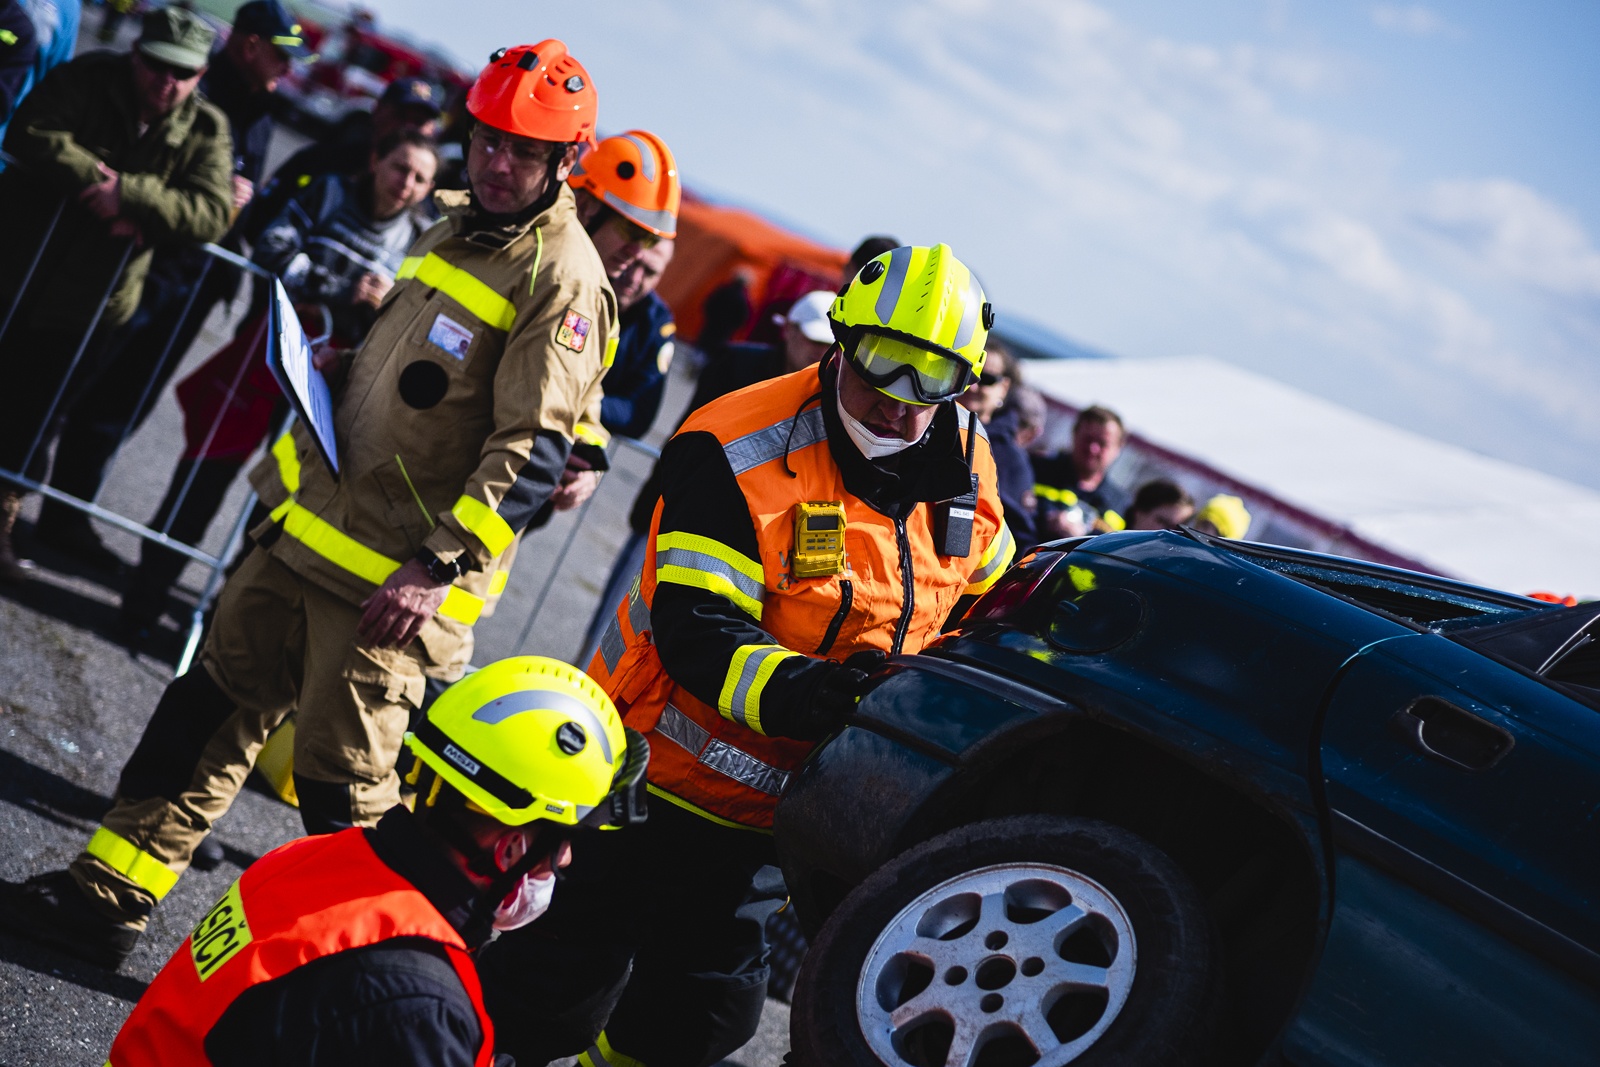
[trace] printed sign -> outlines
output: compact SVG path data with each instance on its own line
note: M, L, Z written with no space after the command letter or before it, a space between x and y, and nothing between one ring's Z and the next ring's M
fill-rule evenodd
M191 952L200 980L205 981L230 959L253 940L243 907L238 882L236 880L196 927L189 940Z

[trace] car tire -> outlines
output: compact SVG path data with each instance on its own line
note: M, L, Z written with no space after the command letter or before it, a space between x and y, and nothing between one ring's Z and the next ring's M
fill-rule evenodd
M791 1037L795 1067L1062 1067L1138 1067L1146 1064L1176 1067L1204 1063L1221 1005L1221 969L1211 924L1192 882L1164 853L1128 830L1090 819L1027 815L976 822L933 838L888 862L847 896L821 928L802 965L793 1002Z

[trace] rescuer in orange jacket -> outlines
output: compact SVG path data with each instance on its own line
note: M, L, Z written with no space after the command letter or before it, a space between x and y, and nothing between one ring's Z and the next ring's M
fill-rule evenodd
M552 897L556 870L571 861L570 835L585 827L626 825L644 817L643 781L649 750L637 732L624 729L612 704L594 682L567 664L537 657L520 657L493 663L446 690L407 742L413 756L409 779L417 788L416 813L398 804L373 827L295 840L254 863L215 904L147 989L112 1043L108 1067L180 1067L215 1064L292 1063L301 1067L488 1066L494 1061L494 1037L470 954L492 931L517 928L535 920Z
M659 470L662 489L643 569L589 668L630 724L652 740L651 823L625 840L598 840L545 924L487 946L479 962L500 1048L527 1065L574 1053L585 1067L675 1067L716 1062L748 1040L759 1020L767 974L761 924L783 893L761 869L774 862L771 829L776 803L802 759L851 715L873 669L890 655L917 652L1003 572L1015 551L997 495L993 462L979 422L952 402L981 372L992 313L976 280L945 246L897 248L867 263L833 304L830 315L838 342L822 364L729 394L693 414L664 450Z

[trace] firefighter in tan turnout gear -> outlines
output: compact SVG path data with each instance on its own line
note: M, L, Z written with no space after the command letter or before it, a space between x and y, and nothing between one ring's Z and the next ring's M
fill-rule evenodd
M0 886L0 923L112 968L130 953L152 910L188 866L194 848L227 809L271 730L296 707L295 785L303 821L313 834L373 823L399 799L396 763L408 722L423 696L425 675L459 677L471 652L471 626L503 589L517 539L573 468L601 468L600 383L615 345L617 308L600 260L577 218L567 179L582 143L593 141L598 102L589 75L558 40L497 51L470 91L467 108L476 121L468 156L469 193L440 194L445 217L412 250L365 343L356 352L317 356L334 392L339 474L332 474L305 434L278 443L254 481L267 488L272 520L252 532L256 545L226 586L197 668L170 683L121 777L114 805L71 868Z

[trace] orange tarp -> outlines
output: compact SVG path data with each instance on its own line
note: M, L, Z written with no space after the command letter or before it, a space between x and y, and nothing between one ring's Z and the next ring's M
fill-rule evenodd
M747 210L710 204L686 194L681 204L675 254L657 290L672 309L681 334L687 338L698 338L703 321L702 306L709 293L738 275L744 277L753 306L758 312L774 300L792 299L814 288L835 288L849 255L846 251L829 248L781 228ZM794 292L771 289L775 274L780 288Z

